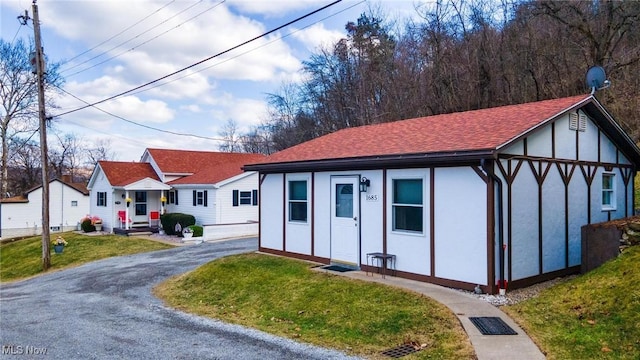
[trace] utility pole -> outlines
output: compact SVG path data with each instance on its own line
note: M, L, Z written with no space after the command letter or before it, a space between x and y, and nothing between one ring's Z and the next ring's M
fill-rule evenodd
M38 101L39 126L40 132L40 141L42 177L42 263L43 271L49 270L50 265L50 237L49 214L49 190L48 167L48 153L46 129L47 123L45 110L44 87L44 58L41 40L39 16L36 0L33 0L32 8L33 16L33 23L35 42L35 57L37 77Z

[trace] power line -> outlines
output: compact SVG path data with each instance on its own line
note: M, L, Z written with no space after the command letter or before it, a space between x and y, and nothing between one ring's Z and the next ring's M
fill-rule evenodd
M173 135L190 137L208 140L215 141L224 141L224 139L219 138L215 138L198 135L185 133L180 133L161 129L139 123L125 118L107 111L96 106L76 96L65 90L60 87L55 86L60 90L78 100L104 113L134 125L148 129L169 134Z
M63 73L69 71L77 67L102 56L113 50L134 40L169 21L194 7L200 3L205 0L200 0L177 13L170 17L162 21L154 26L119 44L97 55L75 65L60 72ZM78 72L85 71L93 67L93 66L83 70ZM77 74L76 72L70 76ZM223 0L222 2L227 1Z
M138 21L121 31L107 39L87 50L71 58L66 61L68 63L85 54L92 51L102 45L117 37L141 23L157 13L177 0L172 0L156 10L142 19Z
M172 76L192 68L205 62L234 50L238 48L270 34L290 25L310 16L336 4L343 0L337 0L329 4L286 23L255 37L209 57L174 72L151 81L131 89L112 96L94 103L88 104L82 107L55 115L53 117L57 117L69 114L116 98L135 91L158 82Z
M224 0L210 7L194 16L172 28L168 29L161 33L127 50L123 51L104 60L91 66L84 69L78 71L66 76L70 77L86 71L93 68L103 64L109 61L135 49L152 41L165 34L178 28L188 22L198 17L220 5L227 0Z
M365 2L367 0L361 0L361 1L343 9L335 13L318 20L312 23L301 28L279 37L262 45L256 47L223 60L219 62L185 75L162 83L158 84L154 86L136 91L130 95L134 95L142 93L174 82L204 71L232 60L267 46L277 41L281 40L310 27L325 20L342 13L355 7Z

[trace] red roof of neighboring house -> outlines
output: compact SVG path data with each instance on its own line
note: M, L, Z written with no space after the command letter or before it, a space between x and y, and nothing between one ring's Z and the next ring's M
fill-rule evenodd
M111 186L124 186L148 177L155 180L160 181L159 177L149 163L127 162L105 161L99 161L98 163L108 180Z
M63 178L59 178L57 179L53 179L60 181L66 185L73 188L81 193L85 195L89 195L89 191L87 188L87 184L85 183L80 183L68 181L67 179Z
M470 111L438 115L345 129L305 142L273 154L261 164L295 162L409 154L452 153L487 150L494 150L518 138L522 135L567 110L592 98L591 94L564 98Z
M223 165L229 163L237 163L241 164L251 162L255 162L260 159L264 158L264 155L248 153L233 153L221 152L199 151L185 150L155 149L149 148L147 150L163 173L170 174L195 173L205 168L218 165Z
M246 164L260 162L264 160L266 156L259 154L214 152L200 151L158 149L146 149L162 172L166 174L193 174L170 182L168 183L172 185L177 184L213 184L243 173L242 167Z

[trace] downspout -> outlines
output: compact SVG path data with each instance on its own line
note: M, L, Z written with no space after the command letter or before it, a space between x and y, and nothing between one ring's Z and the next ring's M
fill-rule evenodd
M499 259L499 279L498 286L500 290L506 290L506 286L504 272L504 265L505 261L504 257L505 248L504 244L503 225L504 220L503 209L503 184L501 180L492 170L488 168L485 159L481 159L481 166L488 176L492 178L497 185L498 219L498 237Z

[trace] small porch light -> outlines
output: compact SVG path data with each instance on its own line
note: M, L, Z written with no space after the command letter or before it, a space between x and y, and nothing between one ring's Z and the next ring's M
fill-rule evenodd
M126 201L126 206L129 207L131 202L132 202L132 199L128 197L124 200Z
M168 199L164 196L163 196L160 198L162 206L164 206L167 200Z
M362 177L362 178L359 185L360 192L367 192L368 188L370 185L370 180L365 177Z

